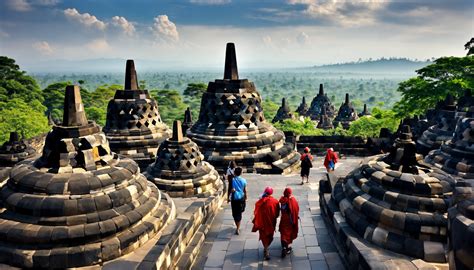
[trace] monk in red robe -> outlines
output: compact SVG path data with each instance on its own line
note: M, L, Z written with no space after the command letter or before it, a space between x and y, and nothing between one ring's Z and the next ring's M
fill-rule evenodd
M284 191L284 196L281 197L279 201L280 202L281 216L280 222L279 229L281 236L282 254L282 258L291 253L292 249L290 246L294 239L296 239L298 235L299 204L296 199L292 194L292 189L288 186Z
M272 198L273 190L271 187L266 187L260 199L255 204L254 216L252 232L259 231L259 240L261 240L264 247L264 259L269 260L270 258L268 248L273 240L273 236L276 229L276 225L280 210L278 200L273 197Z
M335 165L338 161L338 157L336 152L332 149L334 148L329 148L328 150L327 148L327 153L324 160L324 166L326 167L327 171L327 172L334 171L335 167Z

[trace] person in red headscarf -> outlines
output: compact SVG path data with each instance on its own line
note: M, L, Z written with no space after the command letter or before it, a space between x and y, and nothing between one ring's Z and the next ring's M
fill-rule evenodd
M336 152L334 152L333 148L329 148L328 150L327 148L327 153L324 160L324 166L326 167L327 171L327 172L334 171L335 167L335 165L338 161L338 157Z
M261 240L264 247L264 259L269 260L270 258L268 248L273 240L273 236L276 228L277 219L279 215L279 204L278 200L273 197L273 189L270 187L266 187L260 199L256 202L255 206L253 224L252 232L259 231L259 240Z
M299 205L296 199L292 194L292 190L290 187L286 187L283 194L279 201L280 202L281 216L279 230L281 235L282 255L281 253L282 259L293 250L289 245L297 238L298 234Z

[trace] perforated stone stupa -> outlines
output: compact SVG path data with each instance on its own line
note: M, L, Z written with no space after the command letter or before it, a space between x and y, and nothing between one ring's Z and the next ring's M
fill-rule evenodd
M435 124L424 131L422 135L417 141L417 147L418 151L424 155L428 154L429 151L437 149L445 142L451 139L455 130L457 120L456 117L456 106L455 101L452 95L448 94L444 101L439 102L437 106L431 121L435 123Z
M157 233L170 217L171 201L141 174L137 165L132 159L122 158L111 152L105 135L93 121L87 121L78 86L68 86L66 89L63 124L55 127L47 134L42 156L36 160L16 165L11 171L10 177L0 190L1 205L0 216L0 262L23 268L63 268L88 266L105 262L133 251Z
M327 114L325 105L323 106L319 121L317 125L317 128L324 129L330 129L334 128L334 127L331 120Z
M390 154L373 156L364 160L360 167L335 184L332 193L331 200L324 196L323 204L328 205L324 210L333 215L337 229L349 225L350 231L341 229L338 233L338 238L345 239L350 236L351 240L345 241L346 247L351 252L360 253L366 262L377 269L389 268L390 262L399 265L404 265L402 269L414 269L428 267L435 269L435 265L429 265L425 262L438 263L441 268L446 268L447 257L445 251L447 240L447 212L450 197L454 188L455 181L452 177L421 162L416 154L416 144L411 140L412 135L408 126L404 126ZM368 245L354 239L351 231L355 231L359 237L369 241L372 245ZM331 208L331 202L335 203L336 208ZM424 261L415 262L416 257ZM384 251L389 250L398 254Z
M307 113L307 117L308 116L313 120L319 120L322 110L323 107L326 107L326 112L328 116L328 117L333 118L335 114L335 109L327 95L327 94L324 93L323 84L320 84L319 88L319 92L316 97L312 100L310 107Z
M294 116L291 110L286 102L286 98L282 98L282 103L272 121L274 123L282 121L286 119L294 119Z
M208 196L216 192L223 185L218 173L213 166L206 162L198 147L191 139L184 137L181 128L181 121L174 121L173 126L173 136L164 141L160 146L158 150L156 161L148 167L146 175L149 180L157 185L159 189L167 192L170 196L175 197Z
M183 134L186 134L187 130L191 128L194 123L193 123L191 111L189 107L185 110L184 116L184 120L182 124L182 130Z
M293 172L299 165L299 154L294 151L291 145L286 144L284 133L276 129L265 120L262 107L262 99L254 84L246 79L239 80L234 43L227 43L224 79L210 82L206 91L202 96L200 112L198 121L187 132L187 136L191 138L200 148L207 161L216 167L219 171L223 171L228 165L229 161L234 160L248 172L271 173L286 173Z
M350 94L346 93L344 103L342 103L338 111L338 113L334 121L333 125L336 127L340 124L341 124L343 128L348 129L351 123L351 122L358 119L358 116L356 111L349 99L349 95Z
M150 97L148 90L143 90L139 89L137 76L133 60L127 60L126 69L124 90L117 90L113 99L108 103L106 124L103 129L109 141L111 149L117 153L131 158L138 162L142 169L153 162L159 144L167 138L171 136L171 130L162 121L159 112L158 103L154 99Z
M309 109L308 104L307 105L305 97L302 97L302 101L298 107L295 112L299 114L301 116L306 116Z
M23 160L30 158L34 156L36 152L33 148L28 145L25 140L20 140L17 132L11 132L8 141L3 144L0 148L0 168L5 167L10 167Z

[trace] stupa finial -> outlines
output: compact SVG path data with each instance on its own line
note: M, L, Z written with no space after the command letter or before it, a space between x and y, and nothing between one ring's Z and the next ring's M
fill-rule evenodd
M68 85L66 88L64 103L63 122L63 126L82 126L87 125L88 121L85 112L81 97L80 91L80 87L77 85Z
M9 142L11 143L16 142L20 141L19 140L19 135L15 130L14 132L10 132Z
M345 104L349 104L350 100L349 102L349 95L350 94L346 93L345 98Z
M177 120L176 119L173 123L173 132L171 140L181 142L179 141L183 141L183 137L182 126L181 121Z
M319 95L324 95L324 93L323 84L320 84L319 87Z
M127 90L137 90L139 89L138 84L138 80L136 71L134 63L134 61L130 59L126 62L125 81L124 89Z
M226 50L225 66L224 75L224 79L234 80L238 80L239 79L238 72L236 56L235 47L234 43L227 43Z

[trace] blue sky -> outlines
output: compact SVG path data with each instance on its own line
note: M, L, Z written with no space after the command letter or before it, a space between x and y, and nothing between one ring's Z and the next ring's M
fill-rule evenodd
M225 43L231 41L236 43L240 67L288 67L340 62L382 57L406 57L422 59L447 55L464 55L463 45L474 33L474 0L384 0L351 1L331 0L126 0L2 0L0 4L0 54L15 58L21 65L32 69L40 63L52 63L57 60L78 60L102 58L132 58L157 61L173 67L214 68L222 66Z

